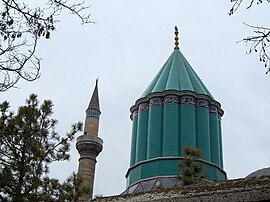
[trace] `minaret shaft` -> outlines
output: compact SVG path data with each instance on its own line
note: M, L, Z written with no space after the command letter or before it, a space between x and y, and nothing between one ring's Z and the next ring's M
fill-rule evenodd
M84 198L86 201L92 198L93 192L94 181L95 171L95 167L96 161L93 159L89 158L85 158L81 157L79 160L78 177L79 175L82 179L82 183L81 186L86 188L89 189L89 194L86 195L80 198L82 202Z
M99 122L99 115L94 114L97 113L96 110L90 110L88 111L87 112L87 113L85 121L84 131L84 135L91 135L98 136Z

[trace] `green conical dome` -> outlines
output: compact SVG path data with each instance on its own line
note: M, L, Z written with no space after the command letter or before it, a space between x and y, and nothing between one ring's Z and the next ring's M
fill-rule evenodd
M178 30L176 26L175 31L175 49L142 95L131 108L132 132L130 160L130 166L126 175L128 187L125 193L132 193L152 190L159 181L163 187L172 187L177 185L177 176L183 171L177 167L178 163L184 160L184 154L183 149L187 147L200 149L202 153L201 157L196 161L201 164L207 180L222 180L226 179L226 173L223 169L222 140L221 127L221 118L223 114L220 103L215 100L206 87L179 50L178 45Z
M207 95L213 99L213 97L191 66L179 50L180 49L175 49L171 55L150 84L140 98L146 97L149 93L162 92L166 90L175 90L180 91L187 90L192 91L198 94L202 94Z

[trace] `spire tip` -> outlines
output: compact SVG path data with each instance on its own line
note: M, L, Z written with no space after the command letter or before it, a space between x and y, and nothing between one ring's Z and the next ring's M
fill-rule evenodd
M177 26L173 27L175 28L175 33L174 31L175 35L175 48L173 49L179 49L179 40L178 33L179 35L178 27Z

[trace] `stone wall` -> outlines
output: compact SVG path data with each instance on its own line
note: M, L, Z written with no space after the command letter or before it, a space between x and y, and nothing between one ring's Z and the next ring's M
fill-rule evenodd
M208 184L199 184L182 187L178 187L173 189L158 190L150 192L120 196L101 197L91 200L94 202L122 202L126 201L133 202L137 201L144 202L152 201L153 202L211 202L218 201L222 202L247 201L270 201L270 177L265 177L261 178L257 178L243 179L231 180L219 182L215 182Z

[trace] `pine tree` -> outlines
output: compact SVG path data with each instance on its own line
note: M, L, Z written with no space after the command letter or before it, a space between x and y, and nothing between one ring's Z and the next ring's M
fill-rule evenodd
M205 178L205 176L202 171L202 166L198 161L197 163L197 159L199 159L201 155L201 150L197 148L184 147L184 160L180 163L178 165L181 169L182 170L182 174L179 175L179 177L182 181L183 186L184 185L188 185L193 184Z
M75 134L82 129L82 123L73 124L71 130L65 137L61 137L54 129L57 124L57 120L51 118L53 113L52 109L53 104L50 100L46 100L40 105L36 95L32 94L26 101L26 105L19 107L17 114L10 110L9 103L6 101L0 104L0 201L14 201L18 202L37 201L69 201L76 200L78 193L75 189L76 185L80 180L76 179L75 173L62 184L56 179L48 177L49 170L49 166L52 162L68 160L69 158L70 143L74 138Z

